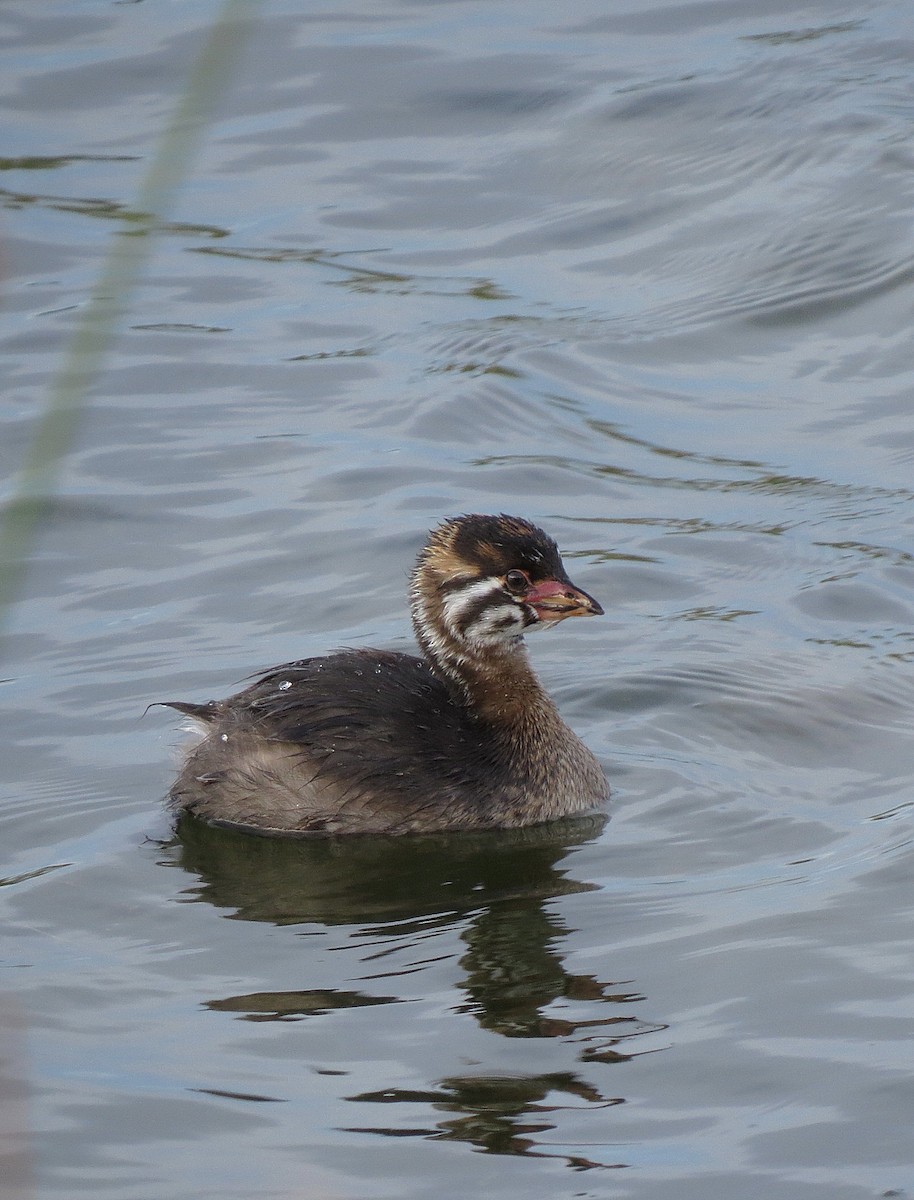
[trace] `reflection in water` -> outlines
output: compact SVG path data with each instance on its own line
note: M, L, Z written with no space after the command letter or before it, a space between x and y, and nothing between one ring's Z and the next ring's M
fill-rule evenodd
M430 1091L389 1090L352 1096L352 1101L392 1104L429 1104L435 1111L457 1115L426 1129L411 1129L376 1127L350 1127L350 1132L384 1134L390 1136L415 1136L461 1141L493 1154L530 1154L536 1157L560 1157L577 1169L626 1165L594 1161L579 1155L547 1153L535 1138L555 1129L555 1118L550 1115L571 1106L555 1102L563 1094L597 1107L609 1108L625 1102L620 1098L605 1098L594 1088L570 1073L552 1073L532 1076L468 1076L443 1079L437 1089ZM553 1097L552 1103L542 1103L548 1095Z
M589 890L591 885L568 878L560 863L568 849L597 835L605 818L593 817L517 830L407 838L291 839L258 838L210 827L185 816L177 826L177 864L200 878L201 885L190 890L191 898L234 910L235 918L281 925L316 922L330 925L402 921L438 913L451 920L508 900L525 901L540 912L539 902L556 896Z
M136 223L140 221L148 223L148 214L113 199L88 198L76 196L21 192L0 188L0 206L11 208L33 207L68 213L78 213L88 217ZM167 221L160 221L152 225L156 233L220 238L228 236L228 230L208 224ZM83 160L98 161L132 161L128 158L116 157L105 159L89 156L82 156Z
M483 1027L510 1037L569 1037L582 1027L628 1026L634 1018L598 1015L587 1010L587 1003L629 1003L645 999L637 993L606 991L615 985L601 983L590 975L573 975L566 970L557 948L567 931L559 919L545 911L542 905L512 899L492 906L481 912L464 935L469 948L461 963L467 973L466 988L472 1000L459 1010L473 1013ZM575 1020L571 1014L581 1008L582 1020ZM624 1058L629 1056L613 1053L612 1058ZM631 1036L621 1030L616 1037Z
M313 265L338 273L340 278L335 281L361 293L389 292L396 295L410 294L436 296L468 296L482 300L501 300L510 298L492 279L480 277L471 278L409 274L382 270L349 261L355 253L339 250L303 250L299 248L254 247L248 248L233 246L217 247L206 246L197 249L200 253L235 259L269 262L294 262Z
M237 1012L245 1019L253 1021L294 1020L307 1016L323 1015L332 1010L362 1007L396 1002L397 998L372 996L361 992L327 989L252 993L207 1002L206 1007L214 1011Z
M466 951L460 961L465 980L453 1000L453 1012L471 1014L483 1029L508 1038L555 1038L570 1047L580 1064L625 1062L636 1056L630 1040L659 1029L631 1014L631 1007L645 998L622 983L609 983L567 970L561 950L568 930L548 902L562 895L589 890L593 886L568 877L568 851L593 837L603 825L601 817L521 830L402 839L291 840L260 839L209 827L184 816L173 847L179 865L200 878L189 898L232 910L235 919L284 924L366 925L405 941L428 928L430 919L440 928L459 924ZM494 1074L481 1072L438 1080L426 1089L380 1088L348 1097L353 1102L394 1105L399 1122L359 1127L360 1131L397 1137L412 1136L464 1141L489 1153L551 1155L538 1140L567 1108L612 1107L624 1103L572 1071ZM404 997L349 990L309 989L250 993L207 1001L209 1010L235 1013L248 1021L290 1021L368 1005L397 1005ZM407 1116L417 1104L429 1107L443 1118L418 1127ZM557 1155L578 1169L605 1164L567 1152ZM576 1104L561 1103L562 1096L575 1098Z

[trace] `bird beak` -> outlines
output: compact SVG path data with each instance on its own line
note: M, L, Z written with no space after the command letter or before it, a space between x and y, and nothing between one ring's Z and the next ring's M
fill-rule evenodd
M596 600L567 580L547 580L535 584L523 599L534 609L542 622L555 623L571 616L603 615L604 610Z

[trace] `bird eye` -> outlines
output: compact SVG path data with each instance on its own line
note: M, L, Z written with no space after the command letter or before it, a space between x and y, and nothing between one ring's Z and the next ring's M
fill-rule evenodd
M519 570L510 570L505 577L505 583L507 587L511 592L519 594L525 593L531 584L525 573Z

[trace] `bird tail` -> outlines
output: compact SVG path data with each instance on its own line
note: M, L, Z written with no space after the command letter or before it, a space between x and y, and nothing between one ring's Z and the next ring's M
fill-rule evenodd
M214 724L219 715L219 704L215 700L202 704L177 701L161 701L149 706L157 706L171 707L197 723L205 727Z

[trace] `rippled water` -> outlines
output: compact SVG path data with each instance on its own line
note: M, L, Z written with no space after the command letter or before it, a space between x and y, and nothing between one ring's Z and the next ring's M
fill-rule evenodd
M914 233L914 20L907 2L463 3L300 4L262 0L234 78L97 382L5 642L2 832L6 946L0 989L8 1191L18 1197L439 1197L848 1200L914 1194L911 839L914 694ZM610 823L500 835L316 846L266 843L190 826L173 835L161 808L182 736L155 698L221 696L256 668L344 644L409 647L404 580L425 532L442 514L512 511L544 523L609 616L538 638L531 652L570 721L602 758L615 793ZM149 160L219 8L198 0L172 5L9 2L3 12L8 44L2 196L5 398L0 451L8 476L21 459L111 243L125 227Z

